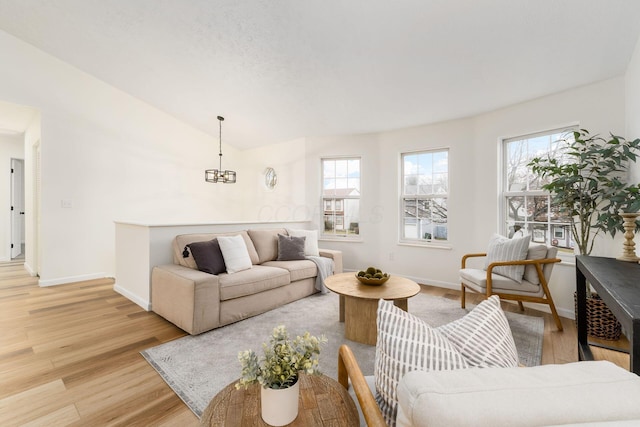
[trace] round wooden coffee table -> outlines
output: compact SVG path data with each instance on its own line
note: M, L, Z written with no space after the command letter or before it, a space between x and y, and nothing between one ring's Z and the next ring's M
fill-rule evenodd
M309 375L301 374L300 379L299 413L297 417L289 426L293 427L314 426L358 426L360 422L358 411L352 399L345 388L336 381L324 375ZM214 397L205 410L200 420L201 426L269 426L261 419L260 384L254 384L246 389L242 388L236 390L235 381L226 387Z
M339 317L340 321L345 323L345 338L358 342L371 345L375 345L377 341L377 329L376 324L378 300L383 299L393 301L396 306L406 311L408 307L407 299L420 292L420 286L415 282L409 279L397 276L391 276L387 282L379 286L365 285L358 281L353 272L329 276L325 281L326 288L340 295L340 309Z

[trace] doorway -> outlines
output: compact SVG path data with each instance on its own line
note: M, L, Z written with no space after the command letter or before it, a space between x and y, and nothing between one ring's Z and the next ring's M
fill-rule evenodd
M11 220L11 260L24 259L25 253L25 207L24 164L24 160L11 158L11 208L10 216Z

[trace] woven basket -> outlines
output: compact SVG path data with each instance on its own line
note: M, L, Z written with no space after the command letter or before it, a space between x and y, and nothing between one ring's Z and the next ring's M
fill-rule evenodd
M616 340L620 339L622 330L621 325L611 311L597 294L592 294L587 299L586 309L587 315L587 331L588 335L597 338L607 340ZM577 300L574 293L575 309L577 315Z

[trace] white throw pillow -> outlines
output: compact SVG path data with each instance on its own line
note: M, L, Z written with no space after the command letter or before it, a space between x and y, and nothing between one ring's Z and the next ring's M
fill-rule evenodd
M434 371L461 369L472 367L507 367L518 366L517 352L509 326L500 305L499 296L492 296L480 304L464 317L435 329L422 320L396 307L390 302L380 299L377 314L377 326L378 330L374 373L376 392L376 400L388 425L394 427L398 403L396 390L399 381L407 372L415 370Z
M230 274L245 270L252 268L252 263L244 240L241 235L236 235L234 236L218 236L217 239L225 262L227 274Z
M291 236L296 237L305 237L305 256L319 256L318 239L318 235L317 230L291 229L287 229L287 233Z
M488 245L486 261L484 269L486 270L491 263L503 261L517 261L526 259L527 252L531 238L530 234L521 238L516 238L510 239L506 237L494 234L490 240ZM513 266L501 266L492 269L492 272L509 278L521 284L523 278L525 269L525 265L515 265Z

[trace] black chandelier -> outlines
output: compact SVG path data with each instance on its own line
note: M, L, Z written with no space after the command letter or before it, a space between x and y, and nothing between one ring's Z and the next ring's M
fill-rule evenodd
M224 121L224 117L218 115L217 119L219 120L219 169L209 169L205 170L205 182L216 183L220 182L225 183L236 183L236 172L229 170L222 170L221 162L223 157L221 145L222 147L221 131L222 121Z

